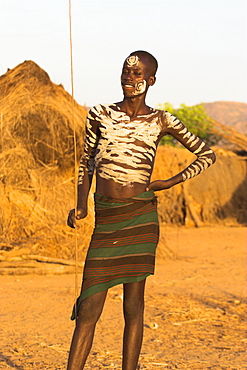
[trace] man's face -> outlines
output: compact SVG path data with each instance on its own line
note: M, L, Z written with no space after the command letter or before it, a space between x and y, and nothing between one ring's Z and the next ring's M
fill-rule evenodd
M154 84L156 78L152 75L149 67L147 58L136 56L138 55L134 55L128 57L125 61L123 67L121 77L121 83L124 95L124 97L134 97L142 94L146 92L149 86Z

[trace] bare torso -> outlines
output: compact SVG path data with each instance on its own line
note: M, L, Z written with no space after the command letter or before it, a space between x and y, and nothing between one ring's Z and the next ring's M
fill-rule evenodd
M117 198L129 198L142 193L148 189L157 191L168 188L197 175L211 165L215 160L215 156L212 150L199 138L190 132L178 119L167 112L149 108L149 113L143 113L131 116L124 111L115 103L110 105L99 105L91 109L87 118L85 147L79 170L78 185L78 208L83 209L83 215L86 214L87 204L87 199L92 179L93 173L96 172L96 192L101 195ZM168 179L155 181L150 184L157 147L160 140L165 134L170 134L189 150L197 156L196 160L178 174Z
M150 182L150 178L153 170L155 155L162 129L160 123L160 111L152 109L149 114L145 114L134 117L130 117L117 106L115 104L105 107L99 107L97 113L99 118L98 127L98 138L97 149L95 155L96 179L96 192L102 195L114 197L128 198L139 194L145 191Z
M116 184L116 182L112 180L106 180L102 179L98 176L96 176L96 183L97 181L96 189L96 193L106 196L116 198L129 198L137 195L140 194L146 190L148 184L146 185L142 185L138 183L132 183L134 184L130 187Z

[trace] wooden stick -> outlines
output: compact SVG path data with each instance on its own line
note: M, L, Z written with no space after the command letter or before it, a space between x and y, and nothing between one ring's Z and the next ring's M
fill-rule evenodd
M27 254L26 259L35 260L39 262L43 262L60 264L65 265L71 266L75 266L75 261L73 260L67 260L59 258L55 258L43 256L37 255L28 255ZM82 262L78 262L78 266L81 267L85 266L84 265L84 263Z

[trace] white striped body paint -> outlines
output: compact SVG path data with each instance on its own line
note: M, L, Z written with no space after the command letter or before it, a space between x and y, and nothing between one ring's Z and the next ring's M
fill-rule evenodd
M95 107L89 112L87 120L86 135L84 155L80 163L78 185L83 184L83 179L86 171L92 176L95 166L99 176L103 179L112 180L123 186L133 186L134 183L144 184L148 184L152 172L157 146L160 138L165 134L171 134L178 140L188 149L197 156L197 159L182 172L182 177L184 181L197 175L208 167L213 163L212 159L213 151L207 147L205 143L193 134L175 117L166 111L152 110L148 115L140 115L132 119L116 105L99 105Z
M96 133L92 130L92 126L88 117L87 116L86 123L86 136L84 144L84 153L80 161L78 176L78 185L83 185L85 172L86 170L90 176L92 176L94 172L95 165L94 160L95 152L97 144L97 140L98 140Z
M115 110L116 106L112 106L114 109L109 106L97 106L88 117L93 118L92 114L95 114L100 124L100 130L101 136L98 143L97 152L95 156L95 165L98 170L99 176L105 179L114 181L124 186L130 186L135 182L146 184L150 176L152 169L152 164L156 150L156 143L162 128L157 123L157 113L153 112L144 118L140 116L132 120L123 112L119 110Z
M184 170L182 174L183 181L187 180L198 175L202 171L206 169L213 164L213 159L212 161L211 155L213 155L213 150L202 151L206 144L200 139L190 132L188 130L177 118L173 116L169 113L167 113L167 121L168 119L167 129L171 128L177 131L179 135L182 135L182 141L183 145L190 147L188 149L196 155L198 156L198 159Z

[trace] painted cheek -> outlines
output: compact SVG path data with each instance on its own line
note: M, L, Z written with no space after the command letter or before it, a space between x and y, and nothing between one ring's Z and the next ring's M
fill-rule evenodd
M139 81L139 82L135 84L135 88L134 95L138 95L144 93L146 89L146 84L147 86L146 80L142 80L144 81Z

